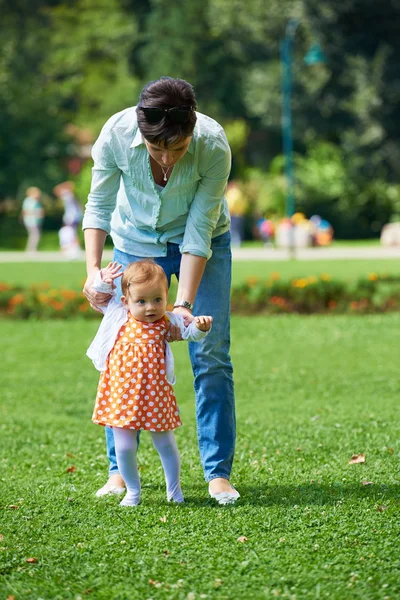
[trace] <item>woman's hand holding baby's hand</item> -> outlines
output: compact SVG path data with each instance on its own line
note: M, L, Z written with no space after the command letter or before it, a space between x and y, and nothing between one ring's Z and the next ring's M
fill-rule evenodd
M94 269L89 275L84 285L83 292L90 304L92 308L98 312L102 312L98 307L107 305L112 297L111 294L108 294L96 291L92 286L97 274L99 273L99 269ZM122 267L118 263L112 262L103 269L100 272L101 277L104 282L110 284L115 288L114 279L115 279L123 274L119 271Z
M206 332L204 331L208 331L211 327L213 319L211 316L198 316L194 317L196 327L200 330Z
M119 278L123 274L121 270L123 266L116 262L110 262L105 268L101 269L101 276L103 281L108 284L112 284L113 288L115 288L114 279Z

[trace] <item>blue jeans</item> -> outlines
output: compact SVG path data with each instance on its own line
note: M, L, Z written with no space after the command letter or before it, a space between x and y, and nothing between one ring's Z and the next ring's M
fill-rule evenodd
M229 354L230 342L230 306L231 264L230 233L228 232L213 239L211 244L212 256L207 262L205 270L196 298L193 311L195 315L213 315L213 325L210 334L200 342L189 343L189 351L194 377L194 386L196 397L196 415L199 450L206 481L219 477L229 479L233 460L236 430L234 397L233 370ZM168 243L167 257L157 257L153 259L165 270L169 284L173 273L179 278L181 256L178 245ZM113 429L106 427L107 453L110 463L109 474L117 474L118 470L115 453ZM127 254L115 249L113 259L124 266L141 258Z

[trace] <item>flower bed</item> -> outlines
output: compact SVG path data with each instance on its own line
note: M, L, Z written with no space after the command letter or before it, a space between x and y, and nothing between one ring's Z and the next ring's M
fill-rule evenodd
M367 277L353 282L347 282L334 279L328 275L303 277L285 281L281 280L279 274L275 273L267 280L262 280L255 278L248 278L246 282L232 288L232 311L243 313L298 313L302 314L323 313L364 313L383 312L391 310L400 310L400 276L389 276L372 273Z
M82 292L64 289L53 289L47 284L34 285L27 288L20 286L14 286L0 282L0 315L15 318L24 319L32 317L41 319L54 318L60 318L64 319L79 315L88 318L99 318L100 314L92 309L84 296Z
M283 281L276 272L267 280L250 277L242 284L232 287L232 312L243 314L264 313L268 314L291 313L309 314L318 313L370 313L400 310L400 276L379 275L372 273L367 277L351 282L331 279L330 275L312 276ZM63 289L52 289L46 283L25 288L0 282L0 316L23 319L32 317L41 319L52 318L68 318L78 316L86 318L99 318L101 314L93 310L81 292Z

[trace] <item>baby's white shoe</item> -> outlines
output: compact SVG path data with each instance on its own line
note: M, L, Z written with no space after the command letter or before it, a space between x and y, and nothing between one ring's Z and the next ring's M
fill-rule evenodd
M123 499L120 503L120 506L128 507L129 506L135 506L140 504L140 495L138 494L127 492L126 496Z
M182 491L180 485L178 485L173 489L167 490L167 500L168 502L179 503L184 503L184 499Z

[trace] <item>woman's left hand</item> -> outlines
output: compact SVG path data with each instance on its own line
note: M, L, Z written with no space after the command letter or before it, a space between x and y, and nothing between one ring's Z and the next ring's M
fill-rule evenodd
M192 320L193 322L194 317L190 310L187 309L181 306L179 306L173 309L173 313L181 315L184 319L186 327Z
M186 327L194 318L190 311L182 307L177 307L173 309L173 313L181 315L184 319ZM168 340L172 342L175 341L182 341L182 336L179 327L174 325L170 324L170 327L168 336Z

